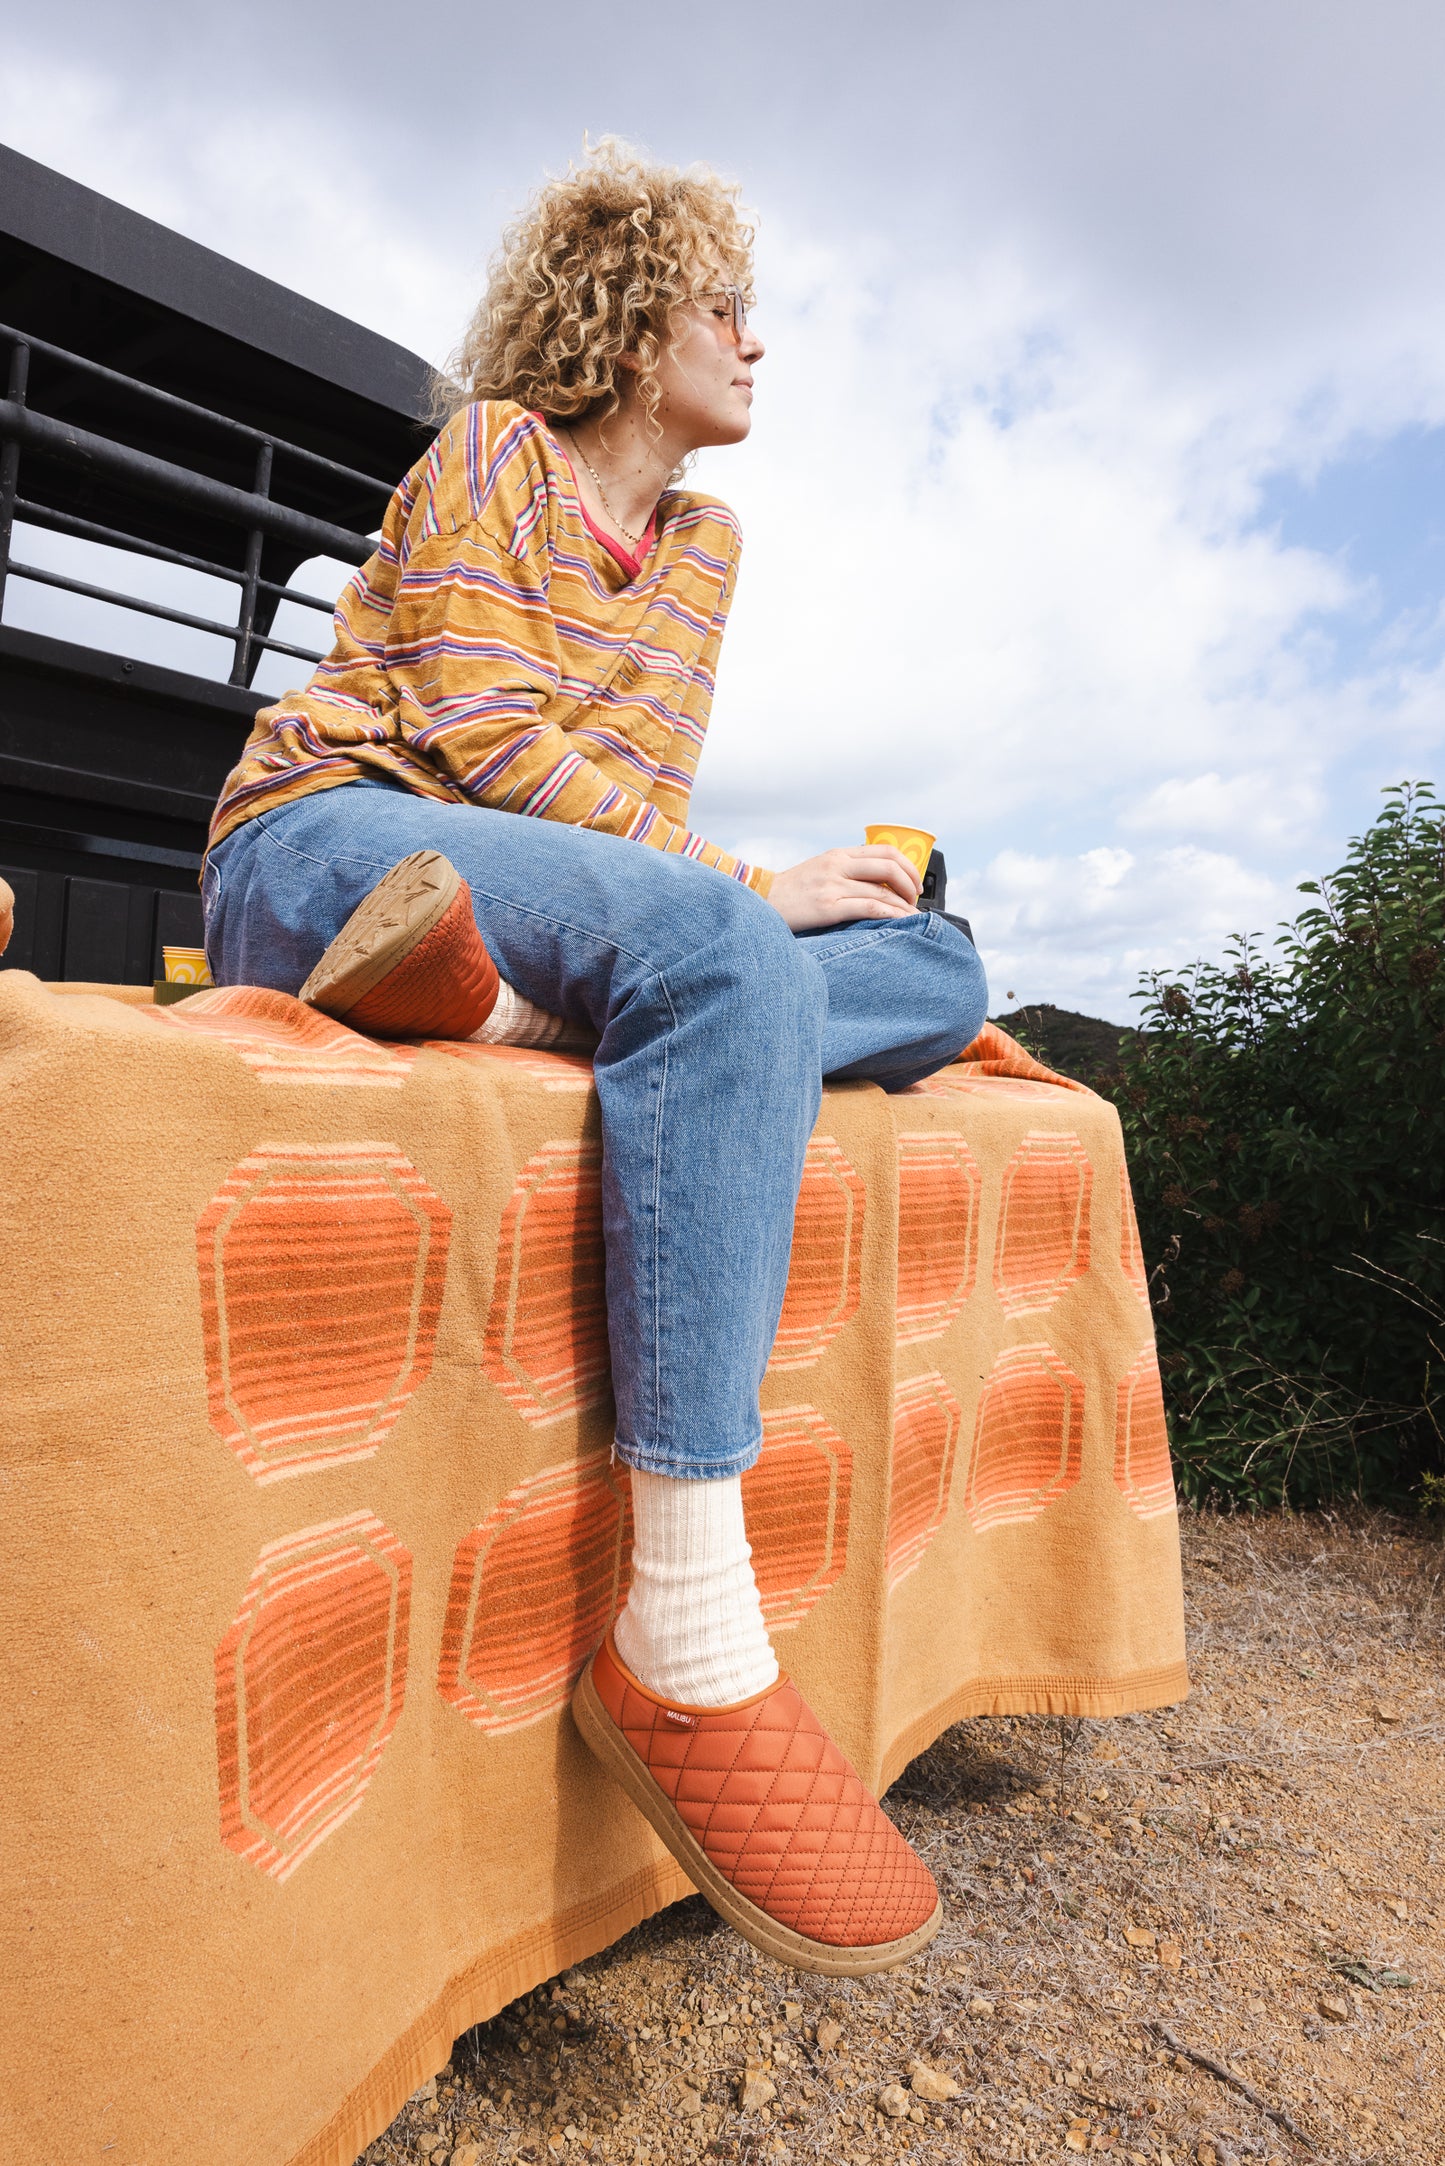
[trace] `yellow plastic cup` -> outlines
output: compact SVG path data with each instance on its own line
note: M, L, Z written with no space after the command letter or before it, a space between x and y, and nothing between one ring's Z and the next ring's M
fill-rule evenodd
M163 952L165 982L198 986L210 986L212 981L203 947L164 945Z
M936 842L936 836L929 832L911 826L889 825L870 825L865 828L865 841L871 845L890 845L898 849L914 867L921 879L926 873L929 859Z

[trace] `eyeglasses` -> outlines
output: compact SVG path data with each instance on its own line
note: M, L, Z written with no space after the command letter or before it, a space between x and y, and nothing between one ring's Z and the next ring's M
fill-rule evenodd
M734 285L729 287L710 291L698 296L698 300L709 303L723 300L731 302L733 333L739 346L746 334L748 321L748 308L742 289Z

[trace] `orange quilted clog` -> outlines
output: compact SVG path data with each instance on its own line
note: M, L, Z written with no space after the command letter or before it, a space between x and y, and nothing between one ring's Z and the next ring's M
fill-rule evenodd
M379 1036L467 1038L489 1017L498 997L499 976L477 930L469 891L447 858L429 849L406 856L381 879L352 914L301 987L299 997L359 1031Z
M713 1907L751 1942L787 1965L830 1975L861 1975L894 1967L927 1945L939 1929L943 1911L931 1873L886 1816L788 1677L733 1708L675 1706L647 1690L620 1661L609 1635L578 1682L573 1715L592 1752L617 1779Z

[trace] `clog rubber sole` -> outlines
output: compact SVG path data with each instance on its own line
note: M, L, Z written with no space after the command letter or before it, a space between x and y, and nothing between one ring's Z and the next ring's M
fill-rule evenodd
M941 1901L924 1924L900 1939L873 1945L845 1947L809 1938L779 1923L736 1889L714 1865L611 1718L593 1683L590 1662L573 1694L572 1711L579 1730L596 1758L621 1786L710 1905L749 1942L785 1965L829 1976L863 1976L896 1968L926 1947L938 1933L943 1917Z
M461 885L458 874L441 852L423 849L401 860L377 882L321 957L300 990L299 999L334 1015L344 1015L421 944L442 919Z

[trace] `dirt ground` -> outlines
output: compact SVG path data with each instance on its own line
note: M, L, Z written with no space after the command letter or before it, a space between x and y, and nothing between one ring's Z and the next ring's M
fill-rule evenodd
M789 1974L744 1945L695 1898L458 2040L450 2063L365 2154L366 2166L698 2161L1015 2161L1100 2152L1137 2162L1374 2161L1436 2166L1445 2158L1445 1893L1445 1547L1438 1533L1380 1518L1190 1518L1184 1528L1193 1694L1181 1708L1104 1722L982 1718L958 1725L907 1770L889 1795L888 1809L930 1862L943 1890L948 1921L929 1953L898 1974L846 1983Z

